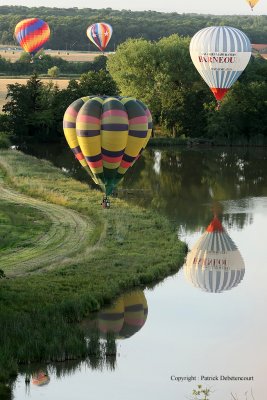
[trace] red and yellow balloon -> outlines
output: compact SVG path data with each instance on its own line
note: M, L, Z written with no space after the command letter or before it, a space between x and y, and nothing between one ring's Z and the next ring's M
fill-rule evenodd
M14 35L20 45L24 50L26 52L34 56L38 51L42 49L44 45L48 40L50 36L50 29L48 24L44 21L40 19L36 18L28 18L30 19L25 19L21 21L16 25Z

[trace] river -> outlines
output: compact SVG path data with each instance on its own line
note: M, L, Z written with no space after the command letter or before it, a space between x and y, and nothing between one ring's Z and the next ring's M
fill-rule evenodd
M152 288L122 296L110 310L105 310L97 316L95 322L103 333L110 329L116 332L117 354L113 363L107 362L95 367L88 362L79 362L69 365L36 367L37 378L25 386L25 374L19 374L13 390L15 400L74 400L94 399L139 400L171 400L194 399L192 392L199 385L210 390L209 400L262 400L265 392L265 371L267 355L266 339L267 335L266 307L267 299L266 235L267 217L267 156L266 149L211 148L179 149L149 149L128 173L118 192L118 196L136 204L151 208L167 216L176 228L177 236L188 243L191 259L179 272ZM67 149L55 145L27 150L32 154L50 160L68 174L82 180L89 180ZM219 249L222 235L224 243L209 267L202 265L207 238L216 237L215 244ZM195 244L201 236L202 240L197 250ZM90 331L90 322L83 321ZM200 259L195 261L201 251Z

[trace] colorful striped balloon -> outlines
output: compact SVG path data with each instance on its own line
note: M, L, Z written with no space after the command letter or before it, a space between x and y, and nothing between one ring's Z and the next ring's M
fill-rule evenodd
M128 338L132 336L140 330L144 325L146 321L148 313L148 308L146 299L144 293L141 291L136 291L123 295L124 303L124 322L119 334L121 338Z
M152 127L152 118L148 109L142 102L130 97L107 97L96 97L82 98L71 104L64 115L63 124L64 131L68 144L80 162L84 167L88 166L95 182L102 188L106 195L111 194L116 186L122 179L127 170L131 167L145 147L151 135Z
M90 40L103 52L108 44L111 38L113 30L112 31L112 27L110 24L104 23L100 22L102 23L96 23L88 27L87 31L87 35Z
M221 100L230 88L239 77L249 62L251 55L251 44L247 36L241 31L235 28L224 26L213 26L201 30L194 35L190 43L190 54L193 62L196 68L213 93L217 101Z
M35 18L31 18L29 19L25 19L21 21L16 25L14 34L18 42L23 49L28 53L32 55L36 54L39 50L43 48L44 45L48 40L50 36L50 29L47 23L41 19Z
M225 230L217 217L214 218L204 233L199 239L188 254L184 268L184 272L187 279L190 282L196 287L200 288L204 291L208 292L219 293L233 288L239 284L243 278L245 273L245 267L243 259L237 247Z
M135 290L137 291L130 292L121 296L109 307L105 308L98 312L96 319L88 319L83 321L81 325L85 332L90 337L91 332L99 331L101 338L107 338L108 334L113 333L116 339L126 339L139 332L146 322L148 313L148 307L146 298L142 290Z

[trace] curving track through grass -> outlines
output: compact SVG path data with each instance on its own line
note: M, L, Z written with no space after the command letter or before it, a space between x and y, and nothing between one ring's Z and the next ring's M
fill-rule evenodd
M11 204L15 204L26 205L38 210L46 218L51 222L47 231L33 239L29 246L23 248L19 248L5 255L1 255L1 269L3 269L7 276L15 276L27 273L43 271L54 268L60 264L61 266L73 262L75 256L76 261L84 259L89 250L89 241L90 235L93 229L93 224L89 218L65 207L45 202L22 194L8 187L0 177L0 201L3 200Z

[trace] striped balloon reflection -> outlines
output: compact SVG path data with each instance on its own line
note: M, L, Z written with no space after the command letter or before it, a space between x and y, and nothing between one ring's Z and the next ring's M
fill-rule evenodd
M245 265L242 257L237 247L223 227L219 219L215 216L203 235L199 239L187 256L186 262L184 266L184 273L187 280L194 286L207 292L218 293L232 289L242 281L245 273Z

